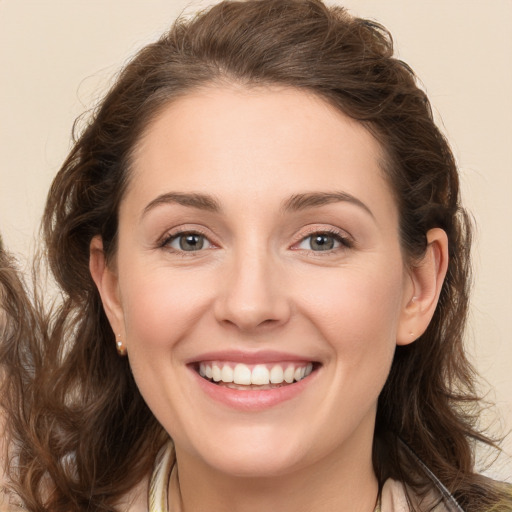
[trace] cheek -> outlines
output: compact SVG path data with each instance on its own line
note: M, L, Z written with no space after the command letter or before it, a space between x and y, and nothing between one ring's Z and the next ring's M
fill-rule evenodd
M173 272L167 268L153 269L143 266L143 270L139 272L132 267L127 269L121 293L121 297L129 351L140 345L148 352L157 351L175 344L184 336L203 314L209 302L207 290L210 288L198 274L193 272Z
M320 319L322 323L326 328L351 332L355 335L359 332L362 338L357 341L363 341L363 333L374 330L380 332L385 337L395 332L401 309L402 295L402 272L389 269L381 273L362 268L360 269L341 270L336 274L334 273L324 280L325 285L306 297L307 306L315 312L314 316Z
M324 279L325 285L304 297L303 310L316 329L329 344L333 355L346 373L358 372L363 368L371 369L377 379L382 380L392 359L396 344L396 336L401 312L402 296L402 268L396 265L388 267L377 267L373 271L371 265L363 268L340 269L338 273L331 273L329 280Z

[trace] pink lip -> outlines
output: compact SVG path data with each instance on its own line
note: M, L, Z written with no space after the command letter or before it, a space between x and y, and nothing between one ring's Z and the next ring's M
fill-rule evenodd
M201 389L208 397L221 404L240 411L255 412L267 409L297 397L301 393L316 380L318 371L314 370L309 376L300 381L277 388L260 390L256 389L244 390L233 389L213 383L199 375L193 366L189 366L194 378ZM215 357L220 356L217 353Z
M260 363L265 364L285 362L315 362L310 357L297 355L283 352L271 351L241 352L241 351L231 350L229 351L214 351L201 354L185 362L188 364L192 364L207 361L229 361L237 363L254 364Z

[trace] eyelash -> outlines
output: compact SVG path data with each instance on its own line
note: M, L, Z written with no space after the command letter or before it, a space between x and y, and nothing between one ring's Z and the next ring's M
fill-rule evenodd
M177 249L170 246L172 242L184 236L198 236L203 238L212 246L216 245L211 241L206 234L196 229L183 229L166 235L157 246L160 248L166 249L180 255L185 256L190 256L196 253L201 252L201 250L193 251L189 251Z
M319 236L324 235L331 237L340 244L340 247L325 250L315 251L311 249L303 249L310 253L314 253L316 257L317 256L329 255L338 250L349 249L354 247L354 243L352 239L348 236L343 234L338 230L334 229L317 229L319 228L313 230L304 236L301 237L299 241L293 244L294 247L302 243L306 240L315 236ZM294 250L300 250L299 248Z
M296 246L301 244L305 241L315 236L326 236L331 237L341 245L335 248L322 250L301 249L309 253L313 253L316 256L328 255L340 250L353 248L354 244L353 240L336 229L319 229L317 228L304 235L296 242L292 246L292 250L302 250ZM196 229L184 229L166 235L159 243L157 247L166 249L182 256L192 256L196 253L202 252L212 247L188 251L171 247L170 244L181 237L186 236L198 236L204 238L210 246L216 247L206 234Z

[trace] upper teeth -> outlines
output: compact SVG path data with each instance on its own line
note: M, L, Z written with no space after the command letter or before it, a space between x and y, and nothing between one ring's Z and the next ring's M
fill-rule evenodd
M201 376L211 379L217 382L233 383L241 385L260 385L288 383L301 380L312 372L313 367L313 363L296 363L274 364L268 365L264 364L248 365L241 363L236 364L224 362L202 362L199 366L199 372Z

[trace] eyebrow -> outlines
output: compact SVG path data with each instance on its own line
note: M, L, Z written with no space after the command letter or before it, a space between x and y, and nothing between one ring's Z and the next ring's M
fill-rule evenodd
M171 192L160 195L154 199L145 207L142 216L146 215L151 210L160 205L167 204L176 204L217 213L221 211L221 208L218 201L213 196L197 193L181 193Z
M374 215L368 206L356 197L346 192L311 192L309 193L294 194L283 203L282 210L286 212L294 212L326 205L339 202L347 202L358 206L374 218ZM222 212L219 202L213 196L199 193L185 193L169 192L158 196L154 199L145 207L142 216L146 215L149 211L160 205L167 204L176 204L216 213Z
M351 194L344 192L314 192L310 193L295 194L284 202L282 207L283 211L300 211L305 209L318 207L339 202L347 202L355 205L359 207L367 213L373 218L375 218L373 213L367 205Z

